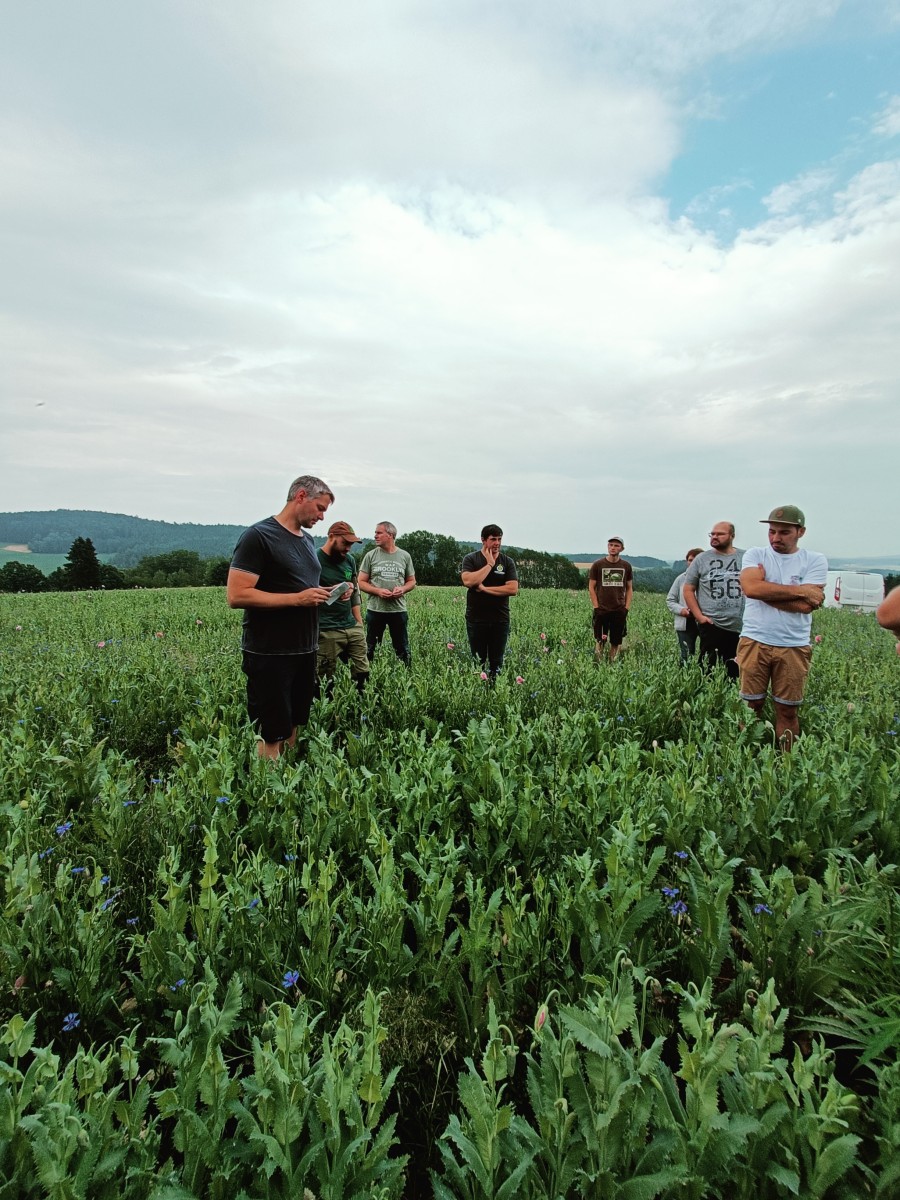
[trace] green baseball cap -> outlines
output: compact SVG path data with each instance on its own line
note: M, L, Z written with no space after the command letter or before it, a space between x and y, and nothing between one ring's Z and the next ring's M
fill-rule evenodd
M769 516L759 523L779 523L795 525L799 527L805 528L805 517L803 511L796 506L790 505L785 505L773 509Z

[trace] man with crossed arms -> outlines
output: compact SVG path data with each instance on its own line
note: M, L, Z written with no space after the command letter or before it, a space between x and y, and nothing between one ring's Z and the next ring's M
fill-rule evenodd
M757 715L761 715L770 684L775 711L775 734L782 748L789 751L800 732L798 710L802 701L811 659L811 613L823 605L828 566L824 555L799 548L798 542L806 532L804 513L794 505L777 506L762 523L768 523L768 546L749 549L744 554L740 583L746 598L742 630L737 653L742 697Z

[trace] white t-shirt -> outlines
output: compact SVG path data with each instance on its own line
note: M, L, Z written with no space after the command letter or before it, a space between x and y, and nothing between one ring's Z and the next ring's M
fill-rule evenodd
M741 635L766 645L782 647L809 645L812 618L810 614L786 612L762 601L747 597L745 604ZM751 548L744 552L743 570L763 565L766 582L778 584L818 584L824 586L827 579L827 559L820 553L799 549L793 555L779 554L767 546Z

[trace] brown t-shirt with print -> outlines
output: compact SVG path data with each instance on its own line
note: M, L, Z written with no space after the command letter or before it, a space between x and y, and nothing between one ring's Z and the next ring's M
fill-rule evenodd
M633 580L633 570L631 564L623 559L613 562L606 557L594 561L589 572L589 579L594 580L599 613L622 612L626 611L626 585Z

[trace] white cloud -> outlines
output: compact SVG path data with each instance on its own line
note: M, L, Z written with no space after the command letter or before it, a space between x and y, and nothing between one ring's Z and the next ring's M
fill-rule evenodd
M834 4L662 4L439 6L396 2L375 5L185 8L179 5L55 7L58 24L16 12L20 49L0 63L9 112L0 134L0 235L8 269L0 277L8 382L2 507L99 507L176 520L249 521L271 510L292 475L311 468L336 486L340 514L364 527L380 518L464 536L498 518L510 541L554 549L589 550L613 519L636 553L678 553L724 512L749 529L775 502L801 502L851 550L858 533L834 474L851 475L861 506L882 511L898 453L895 405L900 215L897 163L874 163L838 187L827 168L806 171L768 193L769 220L724 247L685 219L673 224L652 186L679 148L678 73L716 55L795 39L833 12ZM731 203L724 188L705 199L720 209Z
M819 208L819 202L823 196L830 198L828 194L835 181L835 172L828 167L808 172L789 182L778 185L767 195L761 201L772 215L781 216L793 213L799 209Z
M894 137L900 134L900 96L894 95L875 118L873 125L873 132L878 135L886 137Z

